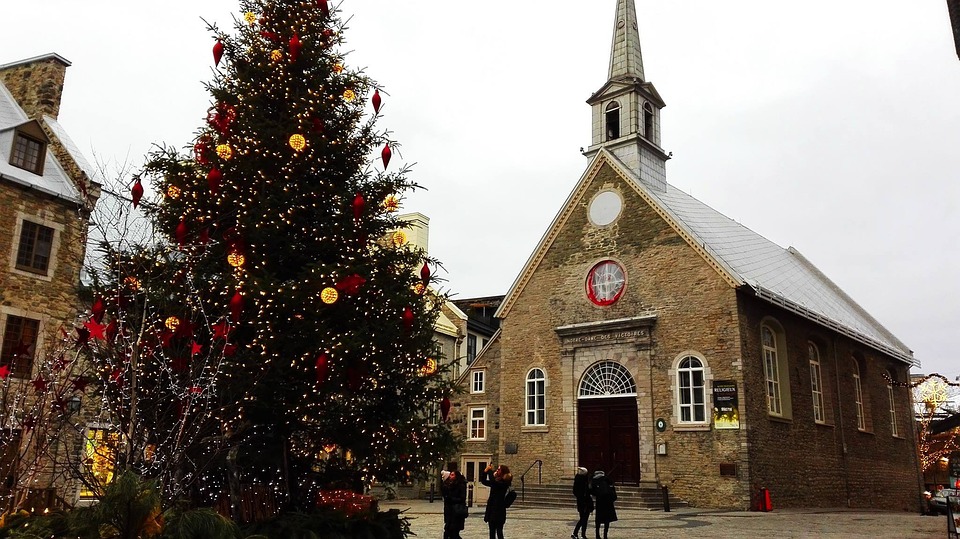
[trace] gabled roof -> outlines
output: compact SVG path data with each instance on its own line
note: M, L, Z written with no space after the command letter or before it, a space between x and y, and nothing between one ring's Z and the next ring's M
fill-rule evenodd
M13 141L17 128L33 122L16 102L4 85L0 82L0 178L40 192L78 204L83 204L84 200L72 180L51 151L46 151L42 176L19 168L10 164L10 152L13 146Z
M553 221L508 293L496 316L505 317L580 199L602 165L607 164L649 204L659 215L733 287L751 292L761 298L908 363L917 364L911 350L878 322L796 250L792 248L784 249L670 184L663 190L651 190L630 170L605 148L601 148Z

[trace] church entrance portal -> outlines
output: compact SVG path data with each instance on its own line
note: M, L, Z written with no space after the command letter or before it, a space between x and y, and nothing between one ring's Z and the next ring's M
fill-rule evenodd
M617 362L602 362L593 366L585 373L580 385L578 397L578 427L579 465L587 468L591 473L596 470L603 470L617 482L639 484L640 475L638 415L635 383L627 370Z

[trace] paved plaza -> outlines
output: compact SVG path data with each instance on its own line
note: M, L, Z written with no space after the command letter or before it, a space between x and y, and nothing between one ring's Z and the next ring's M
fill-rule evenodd
M619 520L610 527L609 539L682 538L710 538L714 539L766 537L785 538L880 538L897 539L946 537L946 516L922 516L915 513L880 512L827 509L785 509L766 513L691 509L687 508L666 513L662 511L618 510ZM516 507L508 510L508 519L504 529L505 539L569 538L576 520L575 510L569 509ZM423 500L381 501L380 509L398 509L411 519L411 528L418 539L442 539L442 504L439 500L433 503ZM461 535L463 539L488 539L488 529L483 520L483 506L474 506ZM594 538L591 517L589 539Z

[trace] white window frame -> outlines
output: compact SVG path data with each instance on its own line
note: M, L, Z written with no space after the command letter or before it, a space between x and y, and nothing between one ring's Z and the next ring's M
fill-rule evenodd
M895 404L894 379L891 373L887 372L891 381L887 385L891 430L892 436L899 437L899 431L897 421L896 405Z
M486 440L486 407L471 407L470 411L468 440L479 441Z
M779 416L783 416L783 408L779 366L779 352L777 344L777 332L769 326L765 324L761 326L761 341L766 382L766 389L768 409L768 413L772 415ZM772 345L768 344L765 336L769 334Z
M485 393L485 370L472 370L471 383L471 394L481 394Z
M706 362L698 356L686 353L676 364L676 382L675 386L677 395L677 423L681 425L699 425L708 423L710 419L707 413L707 398L706 385L707 373ZM697 366L685 366L686 362L697 362ZM703 419L697 419L696 413L699 409ZM696 384L696 374L700 376L699 385ZM688 403L684 403L684 396L688 396ZM689 418L684 417L685 410L688 414ZM699 402L696 401L699 394Z
M857 422L858 430L866 431L866 420L863 397L861 377L859 363L856 358L852 358L853 366L854 395L857 418Z
M525 388L524 392L525 398L525 407L524 422L525 426L546 426L546 374L542 368L534 368L529 370L525 378Z
M819 350L815 343L808 341L808 356L810 368L811 385L814 419L816 423L826 423L826 411L824 401L824 394Z

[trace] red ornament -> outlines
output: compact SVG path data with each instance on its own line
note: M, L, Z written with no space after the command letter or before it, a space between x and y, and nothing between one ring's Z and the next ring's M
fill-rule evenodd
M188 232L188 228L184 218L182 218L175 231L175 236L177 240L180 247L183 247Z
M222 41L218 40L213 48L213 54L216 66L218 66L224 52L224 46Z
M323 384L326 382L329 370L329 359L327 354L321 353L316 360L316 378L318 384Z
M430 270L427 262L424 262L420 272L420 275L424 286L427 286L430 278Z
M384 169L386 169L390 160L392 153L388 143L384 148L381 153Z
M378 113L381 105L381 98L378 89L375 89L375 92L372 97L372 104L376 113Z
M91 338L102 340L107 339L104 333L106 326L103 325L93 320L91 320L84 323L84 327L88 332L88 338L93 337ZM15 351L14 355L17 355Z
M440 404L440 410L442 415L442 419L445 423L448 420L450 408L451 408L451 403L448 397L444 397Z
M11 371L8 365L4 365L0 366L0 380L6 380L9 376L11 373Z
M217 195L221 180L222 180L222 173L216 168L212 168L209 172L207 176L208 185L212 195Z
M231 300L229 304L229 308L231 313L231 319L234 323L239 322L240 316L243 310L243 298L239 290L237 290Z
M298 36L295 32L291 38L290 38L288 46L289 55L290 55L291 62L296 62L298 58L299 53L302 47L302 44L298 37Z
M321 12L325 18L329 16L329 8L327 0L317 0L317 4L321 11Z
M134 185L131 190L132 201L134 208L138 207L140 201L144 193L144 190L139 177L137 177Z
M402 317L404 326L407 330L411 329L414 321L414 314L412 309L409 306L404 308Z
M360 193L357 193L353 201L353 214L355 222L359 222L365 208L365 201L363 197Z
M107 341L112 342L114 341L118 333L119 329L116 319L110 321L105 330L105 336Z
M360 275L354 274L342 278L335 286L336 289L341 292L348 295L356 294L360 288L367 280Z
M94 320L98 323L102 321L104 314L105 310L105 306L101 298L97 296L97 298L93 304L91 310Z

